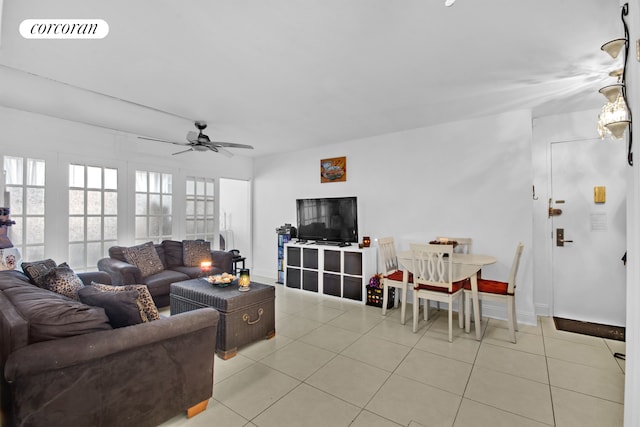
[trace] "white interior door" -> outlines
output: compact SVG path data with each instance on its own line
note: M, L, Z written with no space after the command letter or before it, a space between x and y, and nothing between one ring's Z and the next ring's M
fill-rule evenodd
M553 227L552 246L553 316L619 326L625 326L626 271L621 259L626 251L626 182L624 178L626 163L625 142L595 139L578 141L551 143L552 187L550 206L554 209L560 209L562 213L551 217ZM606 196L605 203L597 203L594 199L594 187L604 187ZM558 230L564 230L564 238L558 238Z

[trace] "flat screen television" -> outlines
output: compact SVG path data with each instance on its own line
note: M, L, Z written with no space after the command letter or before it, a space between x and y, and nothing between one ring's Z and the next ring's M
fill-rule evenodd
M297 211L298 239L302 240L322 242L337 242L354 243L358 242L357 205L357 197L336 197L331 198L297 199Z

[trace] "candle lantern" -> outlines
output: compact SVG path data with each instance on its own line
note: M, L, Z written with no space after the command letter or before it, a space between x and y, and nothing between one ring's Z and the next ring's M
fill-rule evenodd
M250 282L250 270L248 269L241 269L240 272L238 281L239 287L238 291L247 291L249 290Z
M205 277L209 275L211 271L211 267L212 265L211 261L203 261L200 266L201 270L202 277Z
M363 246L366 247L370 247L370 245L371 241L369 236L364 236L363 239Z

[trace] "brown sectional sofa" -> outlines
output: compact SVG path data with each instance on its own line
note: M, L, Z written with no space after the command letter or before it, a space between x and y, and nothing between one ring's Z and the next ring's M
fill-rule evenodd
M140 284L146 284L157 307L164 307L170 305L170 284L199 277L201 273L200 267L193 267L185 266L183 260L183 241L166 240L159 244L154 244L156 251L165 269L157 273L144 277L139 268L127 262L125 258L123 246L114 246L109 249L109 257L98 260L98 269L109 274L114 285ZM233 273L233 253L224 251L211 250L212 269L210 274Z
M19 270L0 271L0 366L3 370L0 387L2 426L155 426L212 397L214 356L219 315L215 309L206 308L131 326L113 329L103 309L90 306L36 286ZM105 272L79 273L83 283L97 282L110 283L110 276Z

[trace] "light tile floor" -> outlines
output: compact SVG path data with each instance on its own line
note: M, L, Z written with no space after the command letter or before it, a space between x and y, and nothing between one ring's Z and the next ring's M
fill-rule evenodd
M410 306L407 312L407 325L400 325L399 310L389 310L384 318L378 308L276 285L276 337L240 348L237 356L225 361L215 356L213 396L206 411L189 420L182 414L164 423L163 427L234 426L339 426L368 427L384 426L511 427L517 426L612 427L623 425L624 361L614 358L612 353L625 351L624 343L555 330L552 318L539 318L538 326L520 325L516 345L508 341L506 323L495 319L483 319L483 338L481 342L458 328L454 318L454 342L448 343L446 311L435 311L428 322L421 320L419 332L412 334Z

